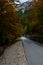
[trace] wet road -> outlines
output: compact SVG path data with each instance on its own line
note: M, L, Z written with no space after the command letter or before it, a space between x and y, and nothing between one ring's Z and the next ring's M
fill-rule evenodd
M35 42L29 39L25 38L23 39L22 37L22 40L24 47L25 52L27 60L29 64L30 65L43 65L43 46L42 46Z

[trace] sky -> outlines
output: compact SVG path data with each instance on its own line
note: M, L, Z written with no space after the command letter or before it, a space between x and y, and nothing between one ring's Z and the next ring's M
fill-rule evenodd
M23 2L30 1L31 2L33 0L20 0L20 3L25 3Z

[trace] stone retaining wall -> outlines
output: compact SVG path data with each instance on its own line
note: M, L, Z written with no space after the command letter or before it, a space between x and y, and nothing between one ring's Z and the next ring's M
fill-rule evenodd
M25 55L23 46L21 41L18 42L10 46L6 49L4 53L0 58L0 65L28 65Z

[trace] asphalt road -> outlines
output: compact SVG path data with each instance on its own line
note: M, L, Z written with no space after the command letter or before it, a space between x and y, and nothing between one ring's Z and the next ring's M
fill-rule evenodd
M30 65L43 65L43 46L42 46L36 42L33 41L29 39L25 38L23 39L22 37L22 40L24 47L25 52L27 60L29 64Z

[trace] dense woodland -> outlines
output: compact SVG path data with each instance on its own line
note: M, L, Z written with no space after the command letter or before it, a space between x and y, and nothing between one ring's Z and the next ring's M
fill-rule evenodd
M19 16L16 14L15 10L12 5L13 4L9 4L9 2L5 0L0 0L0 47L2 50L0 50L0 52L4 49L2 48L5 47L13 43L16 38L20 36L21 36L21 25L19 20Z
M40 36L38 37L43 37L43 1L37 1L39 2L35 3L34 7L31 9L30 10L30 14L31 14L29 19L31 19L31 29L30 29L33 35L35 34Z
M33 10L35 11L32 11L34 15L33 20L32 18L32 23L33 31L32 29L33 33L37 34L36 33L38 34L36 35L40 35L38 36L43 37L43 0L39 0L37 4L36 2L36 5L35 5ZM35 31L35 32L34 33L34 31Z
M43 0L37 0L39 1L35 2L34 6L31 8L30 9L30 10L24 12L26 13L22 14L20 13L22 12L19 12L21 23L23 27L24 31L24 34L31 38L32 39L34 39L35 40L43 43Z
M0 56L2 51L3 51L4 47L6 47L6 46L11 44L14 43L14 42L18 37L23 36L27 36L31 38L35 38L35 36L37 40L41 40L42 42L43 36L43 0L39 0L36 4L36 1L35 4L30 10L26 11L25 12L23 15L21 11L17 12L16 12L14 7L12 6L13 5L8 3L13 1L14 0L10 0L9 2L6 0L0 0Z

